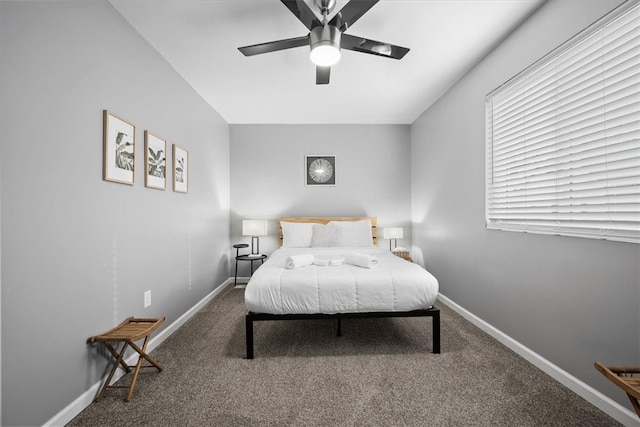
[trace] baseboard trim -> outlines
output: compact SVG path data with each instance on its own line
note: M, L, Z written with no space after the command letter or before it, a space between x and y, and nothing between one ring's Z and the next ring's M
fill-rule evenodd
M640 421L637 415L631 411L557 366L496 328L470 312L440 293L438 299L469 321L525 359L560 383L574 392L605 413L625 426L640 426Z
M172 334L188 320L221 292L229 285L233 283L232 279L227 279L224 283L220 285L211 292L204 298L181 316L168 327L164 329L153 338L149 343L149 347L152 351Z
M200 301L159 333L150 339L147 346L148 352L152 351L156 348L177 330L181 326L203 307L220 293L228 286L233 284L233 278L229 278L224 282L212 291ZM44 424L44 426L64 426L93 402L106 378L103 378L91 387L61 411ZM137 353L134 353L125 360L131 366L137 362ZM125 374L124 369L119 369L114 376L112 383L116 381Z

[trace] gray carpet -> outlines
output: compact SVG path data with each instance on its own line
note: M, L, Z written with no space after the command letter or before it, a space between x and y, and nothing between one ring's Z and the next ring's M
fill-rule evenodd
M412 426L614 426L618 423L493 339L441 303L442 354L431 354L431 318L360 319L343 320L342 337L336 337L335 321L315 320L255 322L255 360L245 360L243 290L230 287L213 300L151 353L166 369L161 373L149 368L142 371L132 401L124 403L125 389L109 389L102 400L89 406L71 422L70 426L116 426L137 425L160 426Z

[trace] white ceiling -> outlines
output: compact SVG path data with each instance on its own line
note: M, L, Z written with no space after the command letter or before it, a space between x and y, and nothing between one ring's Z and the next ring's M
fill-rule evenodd
M400 61L343 49L341 61L332 68L330 85L315 85L315 66L309 61L309 48L302 47L250 57L242 56L237 47L305 35L309 31L279 0L108 0L118 11L226 121L232 124L251 123L361 123L410 124L492 48L545 0L381 0L345 33L411 48L410 52ZM334 15L348 1L338 0Z

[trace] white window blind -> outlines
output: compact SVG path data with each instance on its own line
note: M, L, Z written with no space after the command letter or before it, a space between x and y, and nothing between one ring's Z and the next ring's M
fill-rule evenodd
M487 96L486 103L487 143L486 212L487 228L598 238L640 243L640 2L632 7L607 18L568 42Z

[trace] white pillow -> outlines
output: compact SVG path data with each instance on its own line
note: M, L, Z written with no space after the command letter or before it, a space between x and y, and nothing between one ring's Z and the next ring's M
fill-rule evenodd
M372 232L371 228L372 228L370 220L360 220L358 221L332 221L327 224L337 227L340 233L340 240L338 246L347 247L373 247Z
M325 225L321 224L313 224L312 247L333 247L340 246L340 229L334 225L329 224Z
M312 225L314 224L308 223L281 222L283 237L283 247L289 247L293 248L298 247L311 247L312 236L313 232Z

